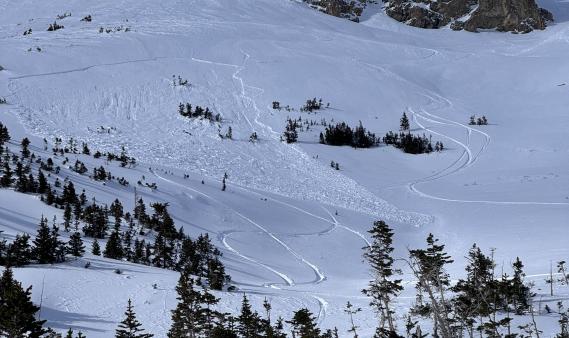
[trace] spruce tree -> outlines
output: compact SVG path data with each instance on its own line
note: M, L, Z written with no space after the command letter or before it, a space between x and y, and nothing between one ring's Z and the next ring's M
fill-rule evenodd
M261 324L261 319L257 312L253 311L248 299L244 294L243 296L242 305L241 309L241 313L238 319L239 323L237 329L241 337L248 338L256 338L261 336L263 328Z
M18 267L29 264L33 256L32 248L29 242L30 236L26 234L17 235L15 239L12 243L7 246L6 251L6 255L5 262L7 266Z
M21 153L23 158L26 158L30 156L30 153L29 148L30 142L28 138L24 138L23 140L22 138L21 145L22 148Z
M176 307L172 312L172 325L168 333L168 338L191 337L198 337L203 333L206 320L204 314L203 300L204 296L199 291L195 290L195 281L192 279L187 271L183 271L180 276L176 290L178 294L178 303Z
M523 271L524 266L521 260L516 256L516 260L513 264L514 274L511 280L511 286L512 294L511 298L516 314L521 315L530 308L531 292L529 287L524 284L524 280L525 274Z
M452 330L450 326L448 309L450 305L445 296L447 290L450 283L450 278L444 266L453 262L451 258L444 250L444 246L430 233L427 238L427 249L420 249L410 250L410 266L414 274L418 281L417 286L417 303L413 310L416 313L425 316L432 315L434 323L434 334L438 335L438 330L440 329L442 337L450 337ZM424 301L424 294L427 295L428 301Z
M104 257L120 260L124 257L124 253L120 236L119 232L115 230L111 234L106 244L105 249L103 253Z
M47 219L42 217L40 222L38 231L36 237L33 242L35 247L34 250L34 256L39 264L50 264L56 262L56 253L58 241L57 235L54 237L52 232L47 224Z
M36 319L36 314L40 308L31 302L31 287L24 290L21 285L21 283L14 279L12 269L6 268L0 278L0 337L40 337L47 332L43 327L44 321Z
M409 120L405 112L404 112L400 120L400 131L407 131L410 129L410 125Z
M0 179L0 185L3 187L9 187L11 186L13 182L13 177L12 179L13 174L8 161L4 161L3 175Z
M454 307L457 318L466 329L472 334L474 325L479 317L479 325L482 325L481 318L486 317L495 310L495 304L498 300L497 288L493 274L493 270L495 265L491 258L482 253L481 249L474 244L467 255L468 264L466 268L466 279L458 281L452 288L456 295L453 300Z
M299 338L320 338L320 329L317 327L316 320L312 313L308 309L304 308L294 312L293 318L289 321L287 321L292 327L294 337Z
M38 191L36 191L40 194L44 194L47 190L48 186L48 184L47 180L42 170L39 170L38 175Z
M393 300L403 289L400 279L394 279L395 274L400 274L400 270L394 269L393 264L394 260L392 254L394 250L393 245L393 232L387 224L383 221L376 221L370 231L373 241L371 245L365 249L364 258L369 262L372 272L373 280L369 282L368 288L363 290L363 293L372 298L370 305L375 308L379 316L379 330L387 334L396 332L393 305Z
M76 257L82 257L85 251L85 246L84 248L83 242L81 238L81 234L78 232L76 232L70 236L70 239L67 245L67 249L68 253Z
M101 252L100 245L98 243L97 239L95 238L92 245L92 254L98 256L102 255L101 254Z
M127 309L125 313L125 319L117 326L115 338L149 338L153 337L153 334L144 333L145 330L141 328L142 324L136 319L136 315L135 313L130 298L127 305Z
M170 268L174 267L174 250L172 245L169 240L163 237L161 232L159 232L155 240L153 254L154 252L154 257L152 261L152 264L157 267L164 268Z

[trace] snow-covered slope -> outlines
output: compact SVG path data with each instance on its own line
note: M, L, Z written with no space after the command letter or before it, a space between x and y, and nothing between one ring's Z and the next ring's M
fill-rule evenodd
M0 79L0 97L6 97L8 105L0 105L0 121L8 125L15 141L33 134L34 151L41 153L41 138L73 137L101 151L118 151L123 145L140 163L135 169L112 169L133 183L144 177L159 186L157 192L143 191L144 199L169 202L174 218L189 233L210 232L224 252L224 260L239 290L253 295L254 304L269 296L278 312L287 318L292 310L308 305L317 314L323 327L338 326L345 334L348 324L342 309L347 300L367 308L360 291L369 277L361 256L366 231L375 219L385 219L395 228L399 256L409 247L419 246L429 231L440 237L457 261L454 273L461 273L464 252L476 241L484 248L497 247L496 259L507 267L512 259L520 255L529 274L541 283L551 260L568 259L569 207L568 130L569 24L562 20L545 31L523 35L420 30L402 25L380 14L368 15L361 24L330 17L288 0L129 1L0 1ZM134 297L138 315L151 332L164 337L175 302L176 273L87 256L80 261L53 267L37 266L18 270L16 276L39 291L45 282L42 317L54 328L79 327L91 337L108 337L120 319L128 297ZM361 123L378 135L397 129L402 111L410 113L413 128L445 143L446 152L412 157L388 146L365 150L318 145L318 130L300 134L301 142L291 145L279 141L287 116ZM40 216L54 214L34 198L0 190L0 227L9 237L23 231L33 233ZM220 131L214 123L184 119L177 112L180 101L210 107L224 118ZM87 181L79 183L100 201L133 200L132 188L97 185ZM331 107L316 114L272 110L272 101L297 108L311 97L322 97ZM367 311L357 319L366 337L375 327L373 313ZM224 294L223 310L237 310L241 293ZM466 125L471 114L487 115L490 126L473 127ZM541 5L557 13L567 13L566 3L550 1ZM66 28L48 33L47 26L66 11L73 15L57 22ZM190 87L172 86L172 74L190 80ZM222 193L220 179L228 172L228 191ZM219 138L231 125L234 140ZM259 143L247 142L252 132L259 134ZM340 162L341 171L330 169L330 161ZM84 260L90 260L95 268L84 270ZM126 272L121 276L112 272L117 266ZM401 298L401 308L408 307L409 299ZM92 22L80 22L85 15L92 15ZM539 319L555 324L555 317ZM21 35L31 27L32 35ZM95 164L84 158L89 168Z

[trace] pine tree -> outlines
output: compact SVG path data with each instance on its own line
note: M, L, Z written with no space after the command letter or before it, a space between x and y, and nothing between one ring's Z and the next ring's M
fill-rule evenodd
M31 287L24 290L19 282L13 278L13 274L11 268L6 268L0 278L0 337L39 337L48 332L42 327L45 321L37 320L35 316L39 309L39 307L33 304L31 300Z
M136 315L135 313L130 298L127 305L127 309L125 313L125 319L117 326L115 338L150 338L154 335L142 332L146 331L140 327L143 325L136 319Z
M85 246L84 248L83 242L81 238L81 234L78 232L76 232L70 236L70 239L67 245L67 252L72 255L76 257L82 257L85 251Z
M373 278L367 289L363 290L363 293L372 298L370 305L375 308L379 316L379 325L378 329L388 334L396 332L393 307L392 301L403 289L400 279L394 279L395 275L400 274L399 270L394 269L393 264L394 260L392 254L394 250L393 245L393 232L387 224L383 221L376 221L370 231L373 241L371 245L365 249L364 257L369 263L371 267Z
M102 255L101 254L100 245L98 243L97 239L95 238L92 245L92 254L98 256Z
M119 232L115 230L111 234L106 244L105 249L103 253L104 257L120 260L124 257L124 253L120 236Z
M407 131L410 129L410 125L409 120L405 112L404 112L400 120L400 131Z

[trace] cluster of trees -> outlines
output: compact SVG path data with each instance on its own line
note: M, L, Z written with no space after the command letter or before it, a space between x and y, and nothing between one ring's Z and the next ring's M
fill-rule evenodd
M472 115L470 118L469 125L488 125L488 122L486 117L485 116L479 117L477 119L476 115Z
M318 100L315 98L306 100L305 105L300 108L301 113L302 112L311 112L322 109L323 105L322 98L318 99ZM328 102L327 106L328 108L330 104Z
M430 138L428 138L424 135L420 136L412 134L409 131L405 132L396 133L389 131L383 138L383 142L387 145L392 145L399 149L402 149L405 153L415 154L430 153L434 151L442 151L444 148L443 143L439 141L436 142L434 148Z
M416 318L430 321L433 325L433 336L448 337L474 337L475 332L488 337L508 337L527 336L528 331L538 332L534 321L527 325L518 326L520 333L513 333L512 322L512 314L532 313L531 302L532 293L524 281L523 263L517 257L512 266L513 274L510 276L503 272L498 277L495 270L496 264L493 258L493 252L489 255L484 253L478 246L473 245L467 256L466 277L452 284L446 267L454 261L445 251L445 246L430 233L426 240L426 247L422 249L410 249L408 258L401 259L417 281L416 286L416 301L408 315L405 329L407 337L425 337ZM395 324L394 300L402 290L401 271L394 266L393 247L393 231L384 221L377 221L369 232L373 240L371 245L366 249L364 256L370 264L374 278L363 292L372 299L370 304L377 312L379 323L375 337L402 337Z
M99 29L99 33L107 33L119 32L124 30L124 32L128 32L132 29L129 27L125 27L122 25L115 27L106 27L108 28L100 27Z
M59 25L55 20L54 23L49 25L48 29L46 30L49 31L55 31L61 29L65 28L64 27L63 25Z
M42 217L34 240L30 244L30 236L27 234L18 235L9 245L6 240L0 240L0 265L18 267L32 263L43 264L50 264L64 262L67 254L77 257L82 256L85 250L79 231L74 233L67 242L62 241L59 232L59 228L54 221L51 229L48 225L47 219Z
M320 133L320 143L336 146L348 145L357 148L367 148L375 146L379 143L379 139L376 136L365 129L360 121L359 125L354 130L344 122L327 126L324 133Z
M189 102L185 104L180 103L178 109L178 113L184 117L195 118L202 117L210 121L215 122L222 122L221 114L214 114L207 106L205 109L197 105L194 110L192 106Z
M287 120L284 133L283 132L283 137L287 144L288 143L295 143L298 139L298 135L297 128L299 128L300 127L299 120L293 120L289 118L287 118Z
M178 74L177 78L176 75L173 75L172 78L173 85L174 87L179 86L187 86L189 85L189 81L186 79L184 79L180 76Z
M287 337L284 326L285 323L290 325L293 337L304 338L331 338L338 337L337 331L328 330L323 332L318 328L315 317L308 309L304 308L295 312L290 320L285 322L283 318L279 318L273 322L271 318L271 303L265 299L263 306L265 313L264 317L253 309L248 299L244 294L240 313L236 316L226 313L221 313L211 308L220 301L204 287L199 287L187 271L182 271L176 289L178 293L178 304L172 312L172 325L167 336L171 338L186 337L235 338L242 337L262 337L283 338Z
M209 290L206 286L200 286L187 270L183 270L176 287L178 303L176 307L172 312L172 324L167 334L168 338L195 337L224 338L257 337L286 338L285 323L290 325L293 337L304 338L339 338L338 330L327 330L323 332L318 328L315 316L308 309L303 308L295 312L290 320L286 321L280 317L274 322L271 318L272 306L267 299L263 302L264 316L253 309L247 297L244 294L240 313L234 316L228 313L222 313L212 308L220 301ZM14 279L11 268L6 268L0 278L0 336L13 337L62 337L49 328L44 328L45 320L36 319L40 308L31 301L31 287L24 289L19 281ZM155 335L146 332L137 318L131 301L129 298L123 320L119 323L115 332L115 338L150 338ZM69 328L65 338L86 338L81 332L75 337L73 330Z
M124 259L137 263L150 265L162 268L179 270L186 269L196 276L206 278L211 288L220 289L230 282L230 278L225 272L225 268L221 261L221 252L212 244L208 235L201 235L195 240L184 234L181 228L177 230L167 208L167 204L161 203L150 204L154 212L148 215L146 205L142 199L138 200L132 215L124 210L122 203L117 198L109 207L105 204L88 203L84 189L79 195L72 181L66 178L63 184L56 177L53 188L48 180L49 174L60 172L52 159L34 161L35 155L29 151L30 141L26 138L22 140L20 156L11 152L3 145L11 139L7 128L0 124L0 165L3 169L0 184L4 188L13 188L18 192L39 194L42 201L63 210L63 227L68 233L73 226L74 232L67 243L62 242L59 236L59 229L55 221L51 229L47 227L47 220L42 218L37 237L31 246L28 235L19 235L12 243L0 242L0 265L15 266L25 265L33 261L42 264L63 262L67 253L81 257L84 251L81 236L81 231L87 236L95 239L93 250L94 254L100 254L101 250L97 241L108 238L103 253L107 258ZM94 169L93 180L108 179L110 173L102 167ZM124 152L119 156L108 154L106 158L119 159L123 163L131 160ZM82 173L86 168L82 162L77 161L71 169ZM155 233L154 242L147 242L143 237L149 232ZM57 140L53 153L58 154L62 151L61 140ZM65 152L78 151L71 141ZM38 165L37 176L32 174L32 164ZM16 162L16 169L13 173L8 162ZM109 220L112 216L114 224ZM48 172L47 178L43 171Z
M153 214L149 215L146 211L146 206L143 200L139 199L136 205L132 216L123 213L122 206L117 199L111 206L110 211L115 219L115 224L102 255L108 258L117 259L124 259L135 263L176 270L187 270L195 276L206 278L210 287L217 290L221 289L230 282L230 277L226 274L224 265L221 261L222 253L211 242L209 235L203 234L194 239L185 234L182 228L176 229L174 222L167 209L167 204L161 203L152 203ZM150 243L143 239L138 238L134 223L135 219L142 228L138 230L138 234L150 231L156 233L154 243ZM129 225L125 231L121 231L120 225L122 216L126 218Z

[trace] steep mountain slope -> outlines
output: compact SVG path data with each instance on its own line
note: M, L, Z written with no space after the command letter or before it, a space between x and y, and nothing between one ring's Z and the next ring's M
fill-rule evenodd
M348 300L367 310L358 319L364 337L371 336L376 322L360 292L369 277L360 255L372 220L385 219L397 229L397 255L404 256L406 248L420 246L427 232L437 233L457 261L453 273L461 274L464 253L475 241L485 248L497 247L496 259L508 268L510 260L519 255L541 288L551 260L567 259L567 221L569 214L568 139L567 92L569 27L565 21L530 35L454 33L449 30L425 31L402 25L381 14L363 16L361 25L311 11L303 4L285 0L147 1L18 1L0 0L0 97L6 97L8 104L0 106L0 120L9 126L15 141L30 135L39 155L43 138L72 137L102 151L119 151L122 145L141 163L134 169L116 169L132 183L144 178L158 184L158 191L143 191L146 200L169 202L176 222L191 234L208 231L223 250L226 263L238 290L252 294L257 307L267 295L278 313L288 318L291 311L305 305L317 313L323 327L338 326L345 334L348 324L342 309ZM92 337L108 337L120 318L128 297L133 297L144 325L159 337L165 336L175 299L176 273L88 256L82 260L52 267L35 266L18 270L16 276L34 287L34 301L45 283L42 316L54 328L78 327ZM290 145L279 141L287 117L361 123L379 135L397 129L402 111L410 113L412 129L444 142L447 150L436 154L412 156L386 146L366 150L318 145L319 126L300 135L300 143ZM19 232L34 233L39 216L58 214L31 197L0 189L0 228L9 239ZM224 118L220 126L201 120L189 120L177 114L180 101L209 107ZM97 185L86 180L80 184L98 200L110 202L116 195L129 202L134 196L132 188ZM273 100L297 108L311 97L320 97L331 106L316 114L271 109ZM242 293L224 293L223 311L237 311ZM471 114L488 116L490 126L467 126ZM57 21L66 27L51 33L46 28L64 11L73 15ZM538 317L549 335L554 331L555 317ZM405 310L412 299L412 290L407 290L397 309ZM172 74L189 80L190 86L172 86ZM220 180L227 171L229 190L222 193ZM233 141L218 137L232 127ZM330 160L340 163L341 171L330 169ZM260 136L257 143L247 142L254 131ZM100 163L84 158L89 168ZM122 276L111 272L117 267L125 271ZM556 2L557 10L564 11L564 2ZM84 270L85 259L95 268ZM92 22L79 21L90 14ZM32 35L21 35L31 27Z

